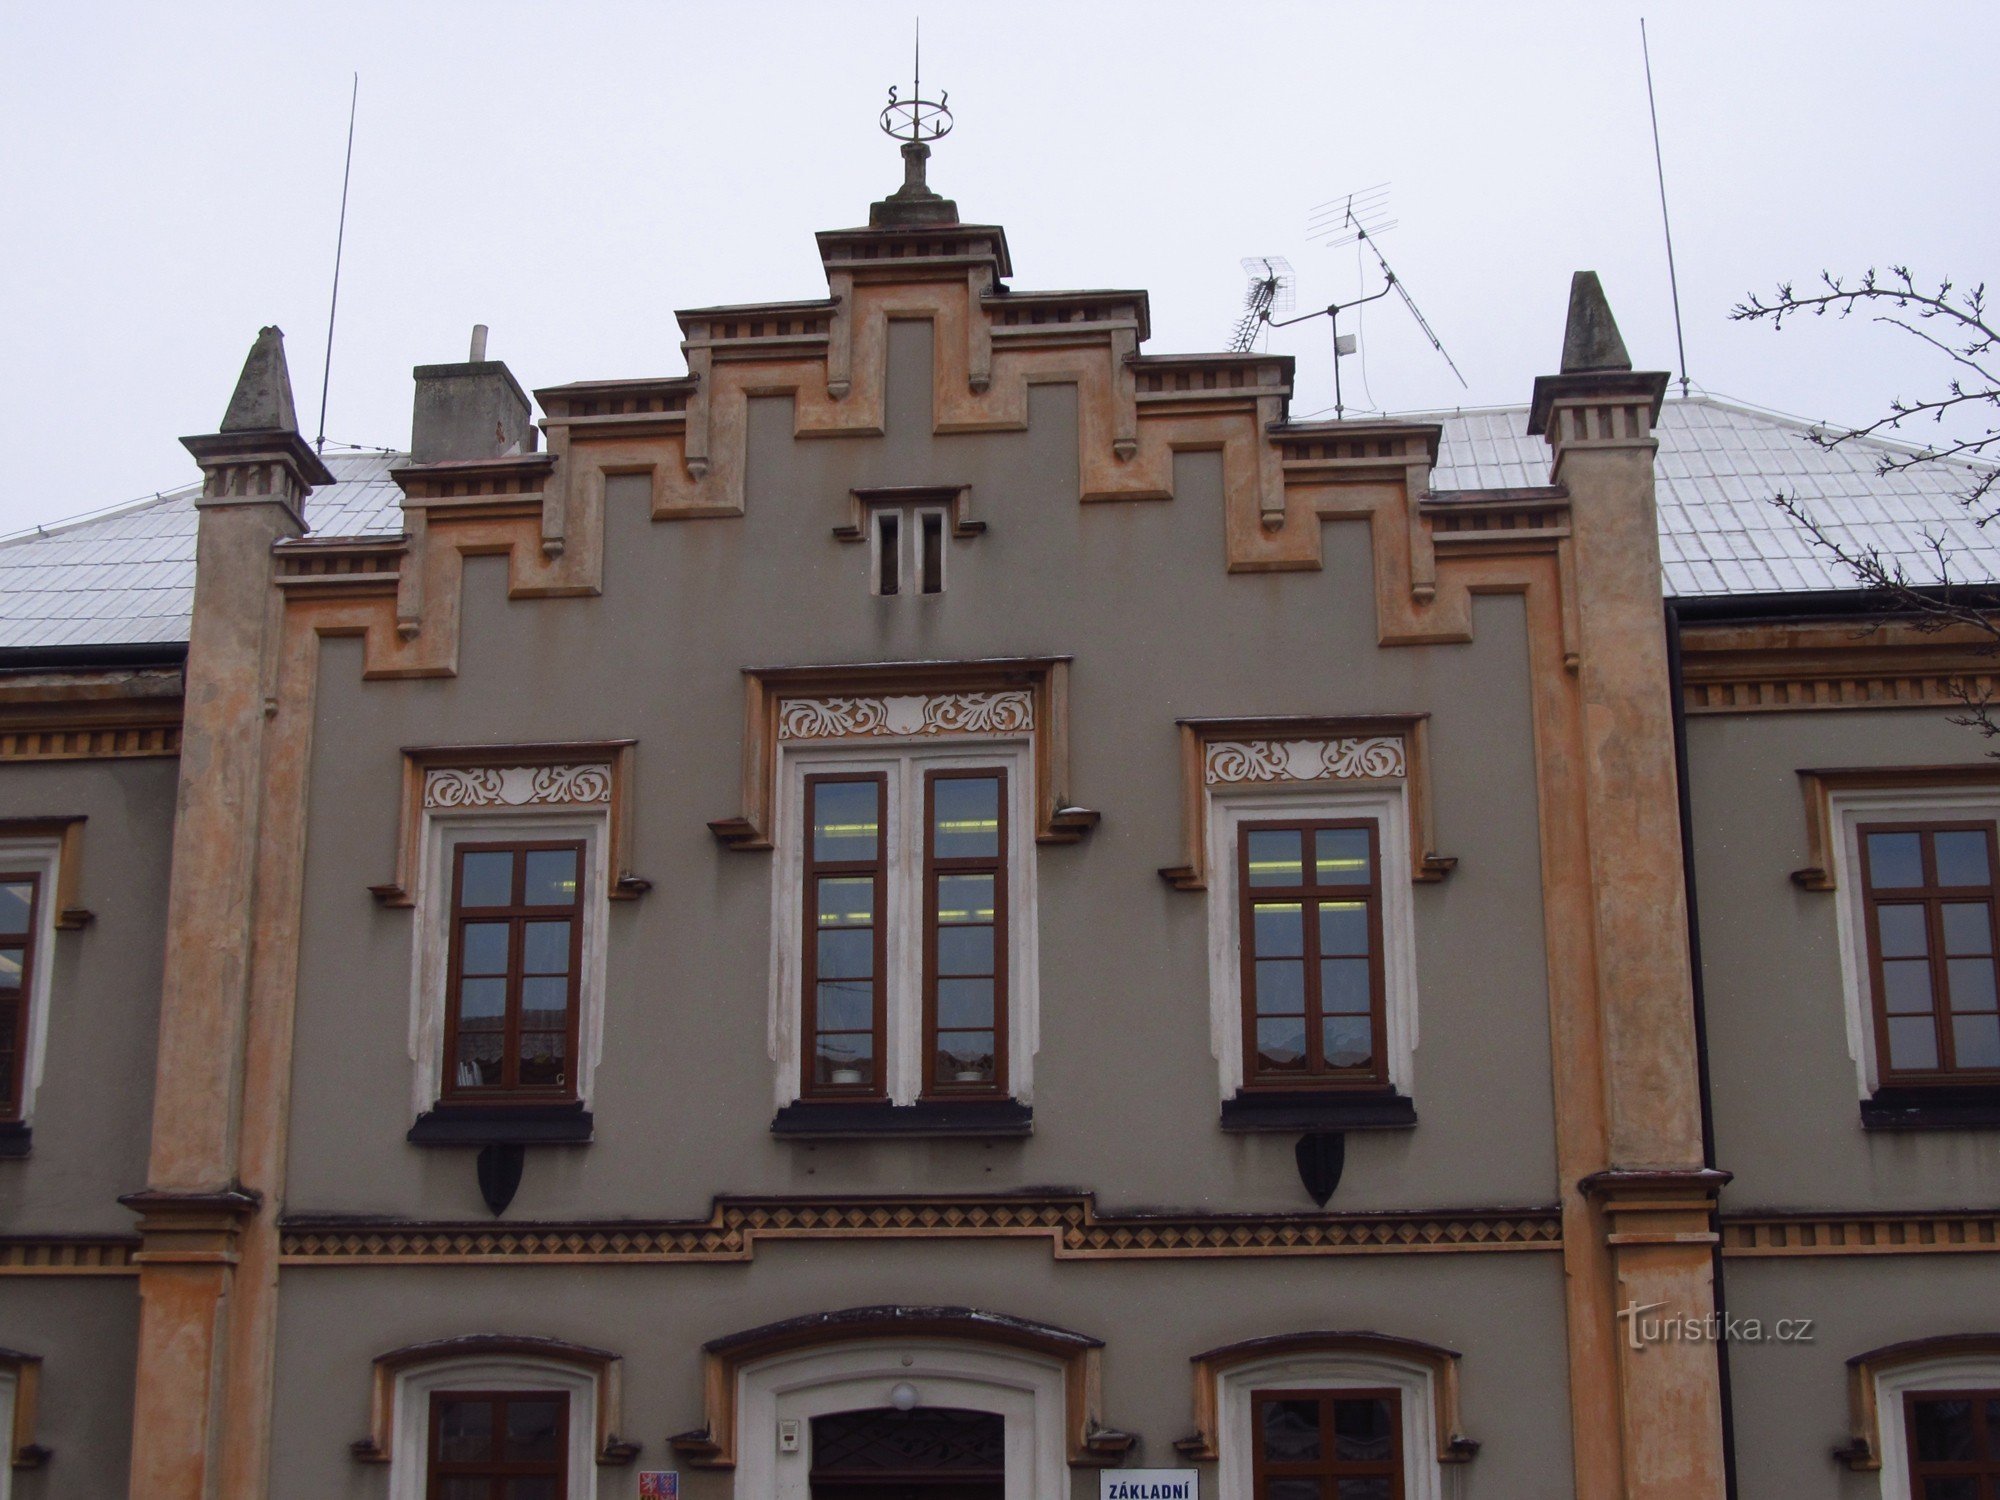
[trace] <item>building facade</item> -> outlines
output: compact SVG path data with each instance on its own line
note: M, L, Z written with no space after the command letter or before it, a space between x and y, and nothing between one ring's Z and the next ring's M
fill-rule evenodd
M1594 276L1577 277L1559 364L1523 411L1436 419L1292 423L1285 357L1148 355L1145 294L1015 290L1005 236L928 191L920 148L867 227L820 234L825 298L681 312L687 375L523 391L499 362L419 367L410 453L319 457L298 437L279 334L261 334L191 493L0 549L0 975L8 1108L0 1128L0 1496L631 1497L1434 1497L1944 1496L2000 1493L2000 1024L1994 982L2000 771L1951 712L1995 674L1975 644L1874 618L1761 524L1694 501L1828 460L1782 425L1708 401L1663 402L1666 375L1633 371Z

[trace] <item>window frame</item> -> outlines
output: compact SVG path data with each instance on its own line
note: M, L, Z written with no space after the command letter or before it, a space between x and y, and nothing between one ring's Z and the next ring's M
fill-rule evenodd
M576 1029L573 1056L574 1090L567 1095L543 1094L515 1099L520 1109L590 1107L603 1046L608 1001L605 975L610 907L610 811L608 805L541 806L423 809L411 961L411 1002L407 1050L412 1067L412 1113L419 1118L430 1112L515 1107L500 1095L447 1097L447 1022L451 1002L452 904L457 848L464 844L546 841L583 843L582 951L572 1014Z
M1213 1433L1217 1500L1256 1500L1258 1439L1253 1395L1281 1390L1333 1394L1394 1390L1398 1395L1398 1441L1401 1467L1399 1500L1445 1500L1447 1452L1452 1469L1471 1458L1478 1447L1448 1429L1456 1416L1456 1354L1431 1346L1367 1335L1309 1334L1273 1339L1270 1353L1254 1352L1257 1341L1243 1349L1246 1356L1210 1368L1214 1403L1201 1431ZM1197 1413L1203 1411L1198 1386Z
M499 1349L470 1353L448 1353L398 1364L385 1372L382 1359L376 1360L376 1433L367 1456L388 1464L387 1500L430 1500L430 1397L433 1392L566 1393L568 1400L565 1452L565 1500L596 1500L601 1465L630 1459L629 1445L620 1458L601 1450L600 1422L618 1420L617 1372L596 1361L582 1360L556 1352Z
M34 1037L40 969L45 950L41 930L47 883L42 869L31 868L0 873L0 886L26 882L31 886L28 921L18 940L11 936L0 936L0 950L21 952L21 975L13 1036L11 1040L12 1066L2 1080L7 1093L0 1097L0 1124L26 1124L28 1088Z
M888 934L892 924L888 891L888 870L890 861L889 776L880 771L856 773L824 772L807 774L803 784L801 911L800 1065L799 1098L822 1102L850 1101L875 1102L888 1096L888 991L889 987ZM816 1077L818 1026L818 882L823 878L853 878L866 875L873 883L872 1081L855 1084L821 1083ZM866 782L877 787L876 855L872 861L820 861L814 849L816 788L828 784L856 784Z
M1343 784L1322 782L1267 783L1242 788L1208 786L1206 842L1211 1042L1221 1099L1281 1092L1313 1092L1329 1098L1383 1091L1406 1097L1414 1095L1420 1011L1415 952L1415 916L1410 863L1409 787L1404 779ZM1238 860L1238 828L1245 823L1269 822L1290 825L1312 820L1374 822L1379 922L1385 1082L1319 1088L1300 1078L1289 1086L1251 1088L1246 1044L1242 883Z
M443 1053L438 1101L442 1106L498 1106L567 1103L578 1099L583 977L584 934L592 884L587 840L577 839L463 840L452 845ZM523 948L526 924L538 920L566 920L570 927L568 1000L565 1029L565 1084L552 1088L520 1084L521 993L526 977ZM506 923L509 929L505 1008L502 1032L502 1070L517 1075L513 1084L466 1086L456 1080L456 1062L464 957L463 928L474 923ZM507 852L515 857L512 896L524 898L528 853L572 850L576 858L578 889L569 907L529 906L524 899L511 900L505 907L466 907L463 902L464 867L469 854Z
M0 880L34 879L36 886L35 909L30 917L29 957L23 977L21 1009L17 1019L13 1110L0 1108L0 1128L22 1138L33 1128L36 1101L42 1084L53 1008L53 978L64 873L65 841L59 836L0 837L0 868L13 872Z
M2000 833L2000 787L1981 785L1840 785L1829 771L1813 774L1823 779L1830 877L1848 1053L1854 1065L1857 1097L1865 1103L1886 1090L1987 1088L1983 1083L1962 1076L1931 1085L1888 1072L1878 1026L1870 914L1866 903L1859 830L1863 825L1969 823L1992 826Z
M1388 1031L1382 912L1383 886L1381 822L1373 818L1341 818L1243 820L1236 823L1236 894L1245 1091L1360 1090L1378 1090L1389 1085ZM1309 901L1316 910L1328 896L1353 900L1358 892L1368 911L1371 1063L1369 1069L1329 1069L1324 1062L1324 1018L1319 923L1305 919L1304 907ZM1275 898L1296 900L1301 908L1301 955L1307 1062L1303 1071L1263 1070L1258 1066L1254 908ZM1301 838L1301 875L1314 863L1317 832L1362 829L1369 838L1370 876L1367 886L1325 886L1313 880L1294 887L1252 886L1249 869L1250 836L1259 832L1298 832Z
M1952 1004L1942 914L1944 905L1980 902L1988 908L1989 946L1987 956L2000 986L2000 832L1991 820L1903 820L1855 823L1861 937L1867 952L1867 981L1879 1078L1883 1086L1925 1088L2000 1084L2000 1066L1964 1069L1956 1065L1952 1018L1957 1013ZM1921 905L1924 910L1931 1004L1926 1014L1933 1027L1937 1066L1929 1069L1896 1069L1889 1039L1890 1018L1878 913L1883 906ZM1989 882L1985 887L1941 885L1936 878L1935 834L1944 832L1978 832L1985 838ZM1921 886L1876 888L1873 883L1869 840L1875 834L1918 833L1923 867Z
M570 1393L565 1390L516 1389L488 1390L433 1389L428 1394L428 1417L424 1467L425 1500L439 1500L446 1479L454 1478L485 1478L490 1491L494 1480L551 1475L558 1484L554 1500L568 1500L569 1486L565 1460L569 1451ZM533 1461L530 1467L495 1458L473 1467L474 1461L444 1460L439 1452L443 1409L447 1401L496 1403L503 1410L507 1404L537 1400L557 1402L561 1411L557 1442L558 1458L547 1462ZM493 1433L499 1442L505 1422L496 1420Z
M920 999L922 1023L922 1097L926 1099L1008 1099L1009 901L1011 820L1009 814L1010 780L1005 766L988 769L973 767L933 768L922 772L923 821L917 835L922 844L922 925L923 954ZM938 1038L940 1033L939 972L940 923L937 901L939 876L953 874L990 874L994 889L992 1003L993 1079L974 1083L938 1077ZM992 858L968 857L939 858L936 853L936 784L941 780L998 780L996 853Z
M1978 1467L1958 1467L1954 1460L1920 1460L1917 1455L1916 1408L1919 1402L1968 1401L1980 1407L1993 1409L1984 1424L1975 1417L1972 1426L1975 1431L2000 1432L2000 1389L1912 1389L1903 1391L1901 1421L1904 1461L1908 1471L1909 1493L1916 1500L1923 1500L1923 1481L1933 1478L1963 1477L1986 1482L1978 1486L1987 1497L2000 1495L2000 1441L1988 1438L1989 1454L1982 1460L1968 1461Z
M849 1101L902 1106L926 1101L923 967L924 881L922 847L909 833L925 815L923 775L926 771L956 769L1004 773L1007 926L1004 1018L1006 1092L948 1095L953 1103L1011 1102L1032 1105L1033 1059L1039 1044L1039 996L1034 748L1030 734L1016 736L886 737L779 744L773 829L772 953L767 1044L774 1071L774 1109L839 1101L805 1091L812 1040L806 1029L803 983L812 929L804 923L808 843L804 782L807 775L883 773L890 788L882 819L887 889L885 1028L885 1093Z
M1389 1478L1392 1482L1389 1500L1403 1500L1406 1468L1403 1449L1404 1429L1401 1407L1403 1392L1399 1387L1322 1386L1253 1389L1249 1393L1252 1500L1265 1500L1268 1480L1305 1477L1333 1487L1336 1494L1341 1479ZM1395 1447L1389 1468L1374 1463L1361 1468L1334 1467L1341 1462L1326 1453L1325 1435L1332 1432L1331 1405L1342 1400L1352 1401L1371 1400L1387 1401ZM1315 1401L1320 1407L1322 1456L1312 1470L1287 1466L1283 1473L1273 1473L1261 1440L1261 1410L1265 1404L1280 1401Z

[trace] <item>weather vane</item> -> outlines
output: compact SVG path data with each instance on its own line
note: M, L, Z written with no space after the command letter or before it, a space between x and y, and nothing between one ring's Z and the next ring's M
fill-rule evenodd
M941 92L937 102L923 99L921 88L921 34L919 21L917 27L912 89L907 99L900 99L895 85L888 87L888 103L880 115L880 128L892 138L914 142L937 140L950 132L953 121L948 105L948 92Z
M904 183L899 189L870 207L871 226L931 226L958 223L956 204L928 188L925 165L931 149L929 143L949 134L953 121L945 91L934 101L924 99L921 86L921 31L918 25L912 86L907 99L892 85L888 92L889 101L878 119L883 132L899 142L904 164Z

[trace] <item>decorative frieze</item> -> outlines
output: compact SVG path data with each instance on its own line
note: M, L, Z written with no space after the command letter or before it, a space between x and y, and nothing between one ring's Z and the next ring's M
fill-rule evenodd
M1925 1254L2000 1253L2000 1210L1979 1211L1806 1213L1788 1214L1723 1214L1720 1223L1722 1254L1730 1258L1861 1256Z
M1336 1214L1100 1214L1091 1195L1041 1197L752 1200L719 1199L707 1220L518 1225L349 1221L288 1224L283 1234L282 1263L288 1266L379 1264L441 1265L740 1262L754 1259L758 1242L784 1240L937 1240L1046 1238L1054 1258L1100 1260L1551 1251L1561 1249L1561 1217L1555 1208Z
M1027 690L987 692L954 692L874 697L804 698L783 700L778 718L778 738L784 742L853 738L1013 734L1031 732L1035 726L1033 698Z
M1226 740L1207 743L1203 770L1206 784L1246 784L1357 779L1398 779L1407 774L1404 741L1398 734L1311 740Z
M588 805L609 803L613 791L610 763L501 767L437 767L426 770L423 807L441 810L549 805Z

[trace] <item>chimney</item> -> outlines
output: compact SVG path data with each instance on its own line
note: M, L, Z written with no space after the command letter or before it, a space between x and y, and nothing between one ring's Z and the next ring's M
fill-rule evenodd
M413 372L415 380L411 459L416 464L481 460L536 451L538 439L529 399L504 362L485 359L487 328L482 323L473 330L470 359L464 363L417 366Z

